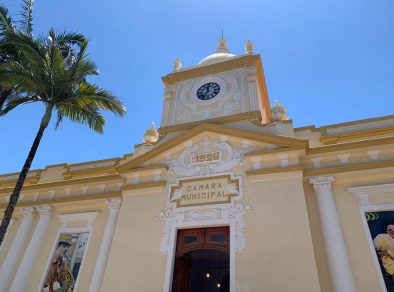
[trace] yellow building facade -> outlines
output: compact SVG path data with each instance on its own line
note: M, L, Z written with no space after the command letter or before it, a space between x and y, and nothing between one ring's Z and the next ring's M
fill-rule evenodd
M221 38L215 53L205 58L196 66L183 69L180 59L175 60L174 71L162 78L164 85L163 110L160 128L156 130L154 125L146 131L142 144L135 145L133 153L120 157L74 164L51 165L29 173L5 240L0 249L0 291L161 291L165 292L210 291L253 292L257 291L348 292L394 291L394 115L319 127L294 128L285 110L277 101L271 109L260 56L254 53L252 43L247 42L244 55L236 56L229 52L226 41ZM16 181L18 173L0 175L0 209L4 210Z

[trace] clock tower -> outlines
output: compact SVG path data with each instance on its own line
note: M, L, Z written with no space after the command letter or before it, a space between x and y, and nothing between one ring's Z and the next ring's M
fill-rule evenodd
M184 68L178 58L175 63L174 71L162 78L165 86L163 109L160 132L162 134L176 130L185 129L203 122L224 123L243 120L252 120L262 124L269 123L271 116L268 95L260 55L253 53L253 46L249 40L245 46L245 54L239 56L231 54L227 46L227 41L222 37L218 42L216 52L204 58L195 66Z

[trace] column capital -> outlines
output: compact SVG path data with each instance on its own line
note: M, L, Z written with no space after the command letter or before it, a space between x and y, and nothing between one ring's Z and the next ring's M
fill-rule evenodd
M111 213L113 211L118 211L121 205L122 200L119 198L111 198L106 201L106 203Z
M331 189L331 184L335 179L335 177L333 176L319 176L317 177L312 177L309 179L309 183L313 184L313 186L315 190L322 189Z
M53 215L54 211L52 206L48 205L42 205L44 206L40 206L36 207L37 211L39 212L40 216L47 216L51 217Z
M23 217L34 217L35 215L35 208L33 207L24 207L20 209L22 210L21 211L23 215Z

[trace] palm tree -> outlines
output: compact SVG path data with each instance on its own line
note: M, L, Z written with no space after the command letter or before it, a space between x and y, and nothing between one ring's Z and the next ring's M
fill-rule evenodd
M98 74L96 65L88 59L86 50L88 43L84 38L77 34L70 33L56 34L52 28L48 36L35 39L29 35L18 31L6 33L7 42L17 50L24 62L16 61L10 61L0 65L0 86L7 88L14 88L19 94L7 100L0 114L4 115L19 105L40 102L45 106L45 112L41 120L40 126L11 196L0 227L0 245L1 245L26 177L39 145L41 139L51 119L53 113L57 114L56 123L56 129L65 117L73 121L87 125L96 132L102 133L105 121L100 111L110 111L122 117L125 113L125 109L121 102L109 92L87 81L89 76ZM67 52L75 52L72 54L64 53L64 47L68 47ZM72 43L78 43L77 48L73 47Z
M18 52L13 48L15 47L9 45L6 40L6 32L13 32L19 30L24 32L30 36L32 32L32 25L33 17L32 13L33 5L33 0L22 0L21 7L21 20L17 21L14 21L9 14L8 10L5 6L0 6L0 64L7 62L11 60L19 60L19 56ZM6 101L11 95L16 94L16 92L11 88L0 87L0 110L1 110Z

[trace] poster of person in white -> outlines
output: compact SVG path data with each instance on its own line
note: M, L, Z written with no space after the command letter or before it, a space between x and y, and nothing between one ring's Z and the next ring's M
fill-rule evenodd
M394 225L388 225L386 231L388 231L384 234L378 234L373 240L375 248L376 248L380 257L380 259L384 268L387 273L393 277L394 277Z

